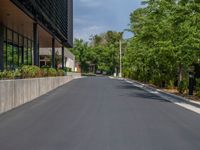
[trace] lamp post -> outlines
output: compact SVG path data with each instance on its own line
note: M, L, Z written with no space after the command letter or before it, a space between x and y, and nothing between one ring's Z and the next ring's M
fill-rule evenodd
M119 48L120 60L120 69L119 76L121 79L122 75L122 42L120 38L119 44Z

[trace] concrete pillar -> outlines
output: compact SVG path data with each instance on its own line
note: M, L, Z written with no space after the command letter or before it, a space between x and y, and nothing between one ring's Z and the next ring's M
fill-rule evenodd
M34 58L34 65L39 66L39 45L38 47L39 40L38 29L38 25L39 24L35 23L33 25L33 44Z
M0 25L0 71L3 71L4 69L4 27L1 23Z
M65 60L64 47L65 46L62 46L62 69L64 69L65 65L64 66Z
M52 68L55 68L55 38L53 36L52 41Z

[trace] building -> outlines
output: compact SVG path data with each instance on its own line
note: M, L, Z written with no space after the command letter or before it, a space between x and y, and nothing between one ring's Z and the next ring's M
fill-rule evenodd
M73 0L1 0L0 7L0 70L8 69L6 70L14 69L24 64L31 65L35 65L39 66L39 48L51 47L51 53L52 57L51 61L52 67L55 67L55 47L59 47L62 49L61 53L64 57L64 52L64 47L72 47L73 43ZM63 56L62 63L64 68L64 58Z
M45 66L50 66L51 64L51 55L52 49L50 48L41 48L40 51L40 67ZM74 54L72 54L66 47L64 50L64 67L71 68L71 71L75 71L75 58ZM62 68L62 48L55 48L55 64L57 68Z

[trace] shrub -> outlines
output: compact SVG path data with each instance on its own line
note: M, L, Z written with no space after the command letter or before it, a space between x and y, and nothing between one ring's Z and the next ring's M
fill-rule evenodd
M50 68L41 68L42 74L43 72L43 77L48 77L48 69Z
M196 96L200 97L200 79L196 79L196 88L195 86L196 92Z
M4 79L8 79L23 78L32 78L47 77L64 76L66 74L64 70L60 69L57 70L53 68L44 67L40 68L37 66L33 66L23 65L21 69L17 69L14 71L6 71L0 72L0 80Z
M21 70L22 69L18 69L14 71L14 77L17 78L21 78L22 75Z
M64 70L66 72L72 72L72 69L68 67L65 67Z
M169 80L167 84L167 88L169 89L173 89L174 87L174 81L173 80Z
M37 66L28 66L26 65L21 68L22 78L31 78L42 77L42 73L41 69Z
M5 79L3 80L8 79L14 79L15 78L15 74L14 71L4 71L0 73L0 79Z
M57 71L57 75L60 76L64 76L65 75L65 71L61 69L58 69Z
M57 76L57 70L53 68L49 68L48 71L48 75L49 77L53 77Z
M179 82L178 89L179 93L183 94L187 89L187 85L186 81L183 81L183 80Z

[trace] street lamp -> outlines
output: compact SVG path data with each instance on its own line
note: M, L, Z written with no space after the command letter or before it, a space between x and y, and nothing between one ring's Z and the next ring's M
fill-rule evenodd
M122 75L122 41L121 38L119 42L119 46L120 60L120 69L119 76L121 79ZM122 34L123 36L123 33Z
M120 63L120 67L119 78L123 77L122 76L122 68L123 70L122 65L122 44L123 36L124 32L128 31L126 30L125 29L122 33L121 31L121 37L119 41L119 51ZM131 39L129 38L125 40Z

